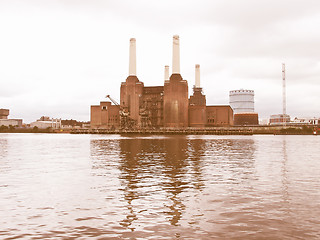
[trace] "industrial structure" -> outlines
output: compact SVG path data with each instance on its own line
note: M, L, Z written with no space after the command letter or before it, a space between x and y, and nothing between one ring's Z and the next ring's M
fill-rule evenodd
M0 109L0 126L5 126L10 127L8 126L18 127L22 127L22 124L23 120L21 119L8 119L9 113L9 109Z
M286 112L286 80L285 67L285 63L282 63L282 98L283 102L282 105L283 109L282 114L275 114L270 116L269 123L271 125L282 125L285 127L291 120L290 121L290 117Z
M56 118L52 118L44 116L42 116L42 117L34 122L30 123L30 127L34 128L35 127L39 128L40 129L50 128L55 129L60 129L62 127L61 120L61 119Z
M144 86L144 83L138 79L136 72L136 39L130 38L129 63L129 75L125 82L121 82L120 93L120 103L117 102L108 95L107 96L111 101L103 101L98 105L91 106L91 121L90 123L92 128L121 129L140 128L185 128L189 127L200 128L220 126L233 126L233 110L229 105L217 106L206 106L206 98L200 85L200 65L195 65L195 84L193 88L193 94L189 99L188 92L188 84L187 80L183 79L180 73L180 50L179 35L174 35L173 40L172 73L169 78L169 66L165 66L164 82L164 86Z
M258 113L255 113L254 108L254 91L252 90L247 90L241 89L239 90L233 90L229 92L229 102L234 112L234 125L242 126L245 125L258 125L259 123L258 117Z

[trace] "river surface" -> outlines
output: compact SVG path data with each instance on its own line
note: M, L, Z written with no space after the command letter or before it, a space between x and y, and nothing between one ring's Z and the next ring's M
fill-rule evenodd
M239 136L135 136L101 135L39 134L0 134L0 239L208 239L320 239L320 136L275 136L271 135Z

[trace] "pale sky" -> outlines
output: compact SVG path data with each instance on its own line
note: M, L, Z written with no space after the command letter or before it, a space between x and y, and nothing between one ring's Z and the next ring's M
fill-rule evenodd
M163 0L159 1L141 0L0 0L0 108L10 108L10 118L21 118L27 123L34 121L44 115L48 117L86 121L90 120L90 106L105 100L105 95L109 94L119 101L120 95L120 84L128 77L129 41L133 36L137 42L137 77L147 86L163 85L165 64L172 68L172 35L180 35L181 76L188 81L190 94L194 83L194 65L200 63L201 83L209 105L229 104L229 90L242 89L255 90L255 109L260 118L267 118L272 114L282 113L282 92L281 63L286 63L287 95L287 113L293 117L320 117L320 0L180 0Z

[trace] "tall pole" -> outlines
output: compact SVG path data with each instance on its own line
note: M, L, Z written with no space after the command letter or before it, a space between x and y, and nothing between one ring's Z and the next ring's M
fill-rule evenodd
M283 125L286 126L286 89L285 74L285 63L282 63L282 72L283 88Z

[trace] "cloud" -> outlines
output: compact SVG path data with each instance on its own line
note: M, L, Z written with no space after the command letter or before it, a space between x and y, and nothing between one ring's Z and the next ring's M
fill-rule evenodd
M126 80L128 72L129 37L137 37L137 76L148 86L163 84L164 65L171 65L172 35L179 34L181 41L181 71L183 78L188 79L190 91L194 82L194 64L201 64L201 82L209 104L228 104L229 90L243 88L255 90L256 108L263 117L281 111L281 63L286 62L287 74L288 111L304 114L317 113L319 99L320 51L320 32L317 27L320 23L320 4L319 0L295 1L284 0L280 1L228 0L203 1L187 0L183 1L111 0L78 0L44 1L39 0L23 1L0 1L0 30L2 34L0 41L0 79L1 83L0 94L1 105L10 108L12 113L31 121L45 114L54 117L62 116L82 120L88 120L90 105L98 104L106 94L111 94L114 98L119 99L121 82Z

